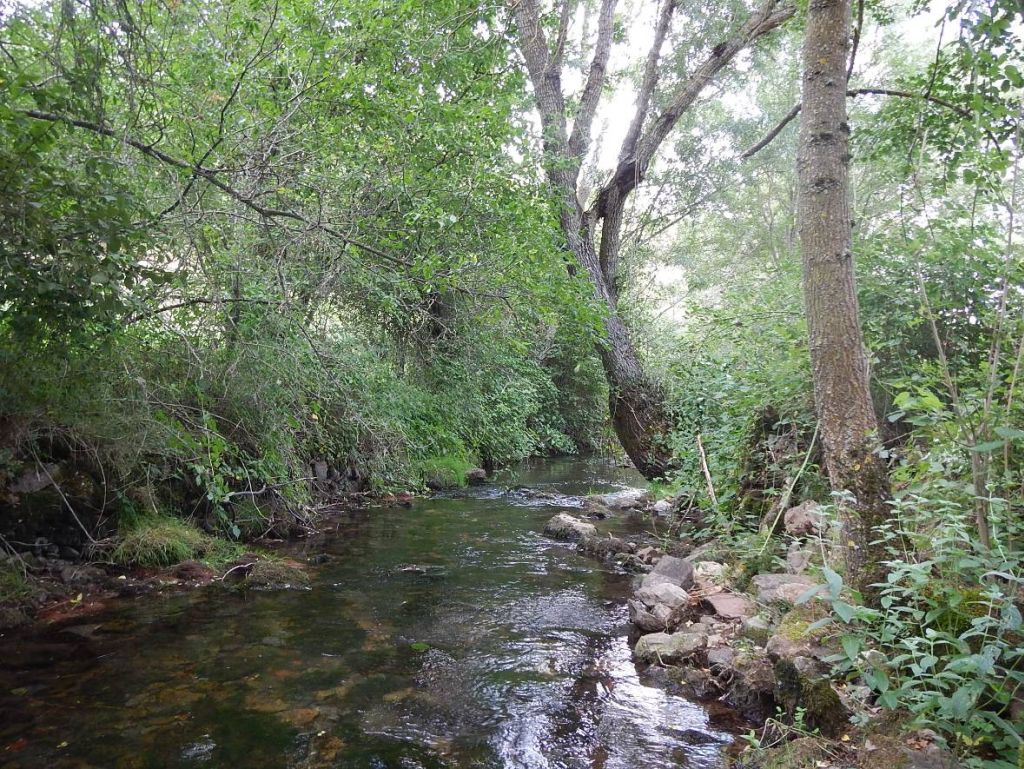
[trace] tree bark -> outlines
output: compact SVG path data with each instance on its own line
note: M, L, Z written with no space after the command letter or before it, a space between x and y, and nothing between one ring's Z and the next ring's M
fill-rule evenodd
M886 467L879 455L878 426L869 387L869 363L860 329L849 206L849 127L846 108L847 62L851 20L850 0L810 0L803 54L803 95L798 158L798 220L803 263L803 281L815 401L821 426L826 466L833 490L849 496L840 505L844 521L844 551L848 583L868 595L870 584L878 579L882 554L871 544L873 528L887 520L890 489Z
M672 456L665 437L672 425L662 388L647 374L627 328L617 313L617 281L622 226L627 198L643 179L661 143L712 80L740 51L793 16L793 6L779 6L779 0L766 0L727 40L713 47L704 61L668 96L666 109L652 116L651 107L659 79L660 52L669 30L677 0L661 0L652 42L637 97L637 105L613 175L599 191L593 206L584 211L578 196L579 173L589 147L592 124L606 77L617 0L600 0L597 40L570 134L565 96L561 88L567 5L563 5L554 50L550 49L540 21L539 0L510 0L521 51L529 74L543 130L544 170L557 195L561 228L571 255L569 270L583 268L605 313L606 338L599 351L609 386L611 420L622 447L639 471L649 478L663 477L670 468Z

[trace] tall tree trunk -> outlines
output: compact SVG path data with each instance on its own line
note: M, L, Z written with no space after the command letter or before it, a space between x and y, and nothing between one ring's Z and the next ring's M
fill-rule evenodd
M578 196L579 173L589 146L591 128L605 82L612 41L616 0L600 0L597 40L569 132L567 102L562 90L562 72L573 1L561 0L558 29L552 45L543 30L539 0L510 0L522 53L532 84L543 131L544 169L549 182L558 194L560 225L574 259L569 269L584 268L605 315L606 339L598 349L609 386L611 419L622 446L639 471L649 478L663 477L670 466L671 452L663 439L671 425L662 388L648 376L626 327L617 311L616 281L625 206L630 194L642 181L662 142L713 79L740 51L790 18L795 8L775 0L765 0L727 39L712 47L703 62L667 96L665 109L654 115L652 108L659 78L660 55L669 31L678 0L660 0L655 29L636 100L637 105L612 178L599 190L594 204L584 212Z
M803 54L803 103L798 156L798 218L803 261L803 280L815 400L822 432L826 465L832 489L852 496L841 505L845 524L844 545L848 583L869 594L869 585L879 577L881 553L871 544L873 528L887 520L890 490L886 467L878 453L878 425L869 389L869 364L860 328L849 211L849 127L846 108L847 62L851 20L850 0L810 0Z

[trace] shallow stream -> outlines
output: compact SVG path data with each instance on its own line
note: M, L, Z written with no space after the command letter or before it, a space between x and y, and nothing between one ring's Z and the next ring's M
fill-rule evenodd
M371 509L339 517L327 533L291 547L292 558L313 560L311 589L240 594L217 588L117 600L103 613L32 636L0 642L0 767L76 769L278 769L283 767L385 769L492 767L532 769L649 769L718 767L730 735L715 725L704 707L670 694L639 675L630 658L624 600L631 578L542 535L543 524L553 513L578 505L582 494L612 492L641 484L635 473L602 462L552 461L529 465L486 486L414 503L412 508ZM602 528L619 531L630 523L619 520Z

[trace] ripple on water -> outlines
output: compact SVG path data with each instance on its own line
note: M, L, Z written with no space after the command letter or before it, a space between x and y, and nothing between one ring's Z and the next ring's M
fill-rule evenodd
M495 487L474 488L465 494L415 503L412 509L376 510L316 542L329 555L313 574L312 590L238 595L213 590L174 597L150 596L116 605L89 638L74 641L88 659L60 659L45 667L0 668L0 712L18 712L19 718L0 725L0 745L17 745L3 757L11 769L58 767L133 769L188 767L267 769L470 769L655 769L683 765L704 769L720 764L719 742L729 738L711 728L704 708L642 683L631 661L622 599L630 579L539 535L552 503L568 508L587 493L615 491L637 481L626 472L606 466L556 462L532 466L520 481L544 492L544 506Z

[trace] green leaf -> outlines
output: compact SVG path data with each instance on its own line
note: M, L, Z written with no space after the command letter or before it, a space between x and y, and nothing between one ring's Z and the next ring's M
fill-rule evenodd
M832 610L842 619L844 623L848 623L856 616L856 608L840 600L836 600L832 602Z
M843 635L840 639L842 647L848 659L852 661L856 660L859 653L863 645L863 638L853 635Z
M998 441L987 441L970 447L970 451L978 453L989 453L1004 446L1005 442L1003 439Z

